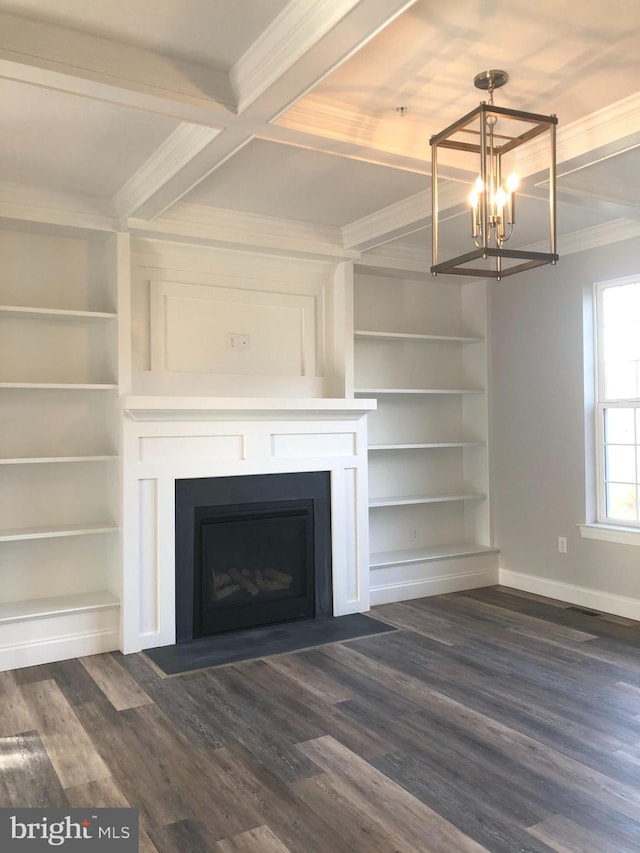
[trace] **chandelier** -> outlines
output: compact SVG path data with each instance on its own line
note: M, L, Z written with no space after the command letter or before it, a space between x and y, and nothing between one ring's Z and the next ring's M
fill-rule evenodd
M477 74L473 81L476 88L488 91L488 102L482 100L478 107L430 139L432 162L432 221L433 257L432 274L445 273L499 279L537 266L557 263L556 242L556 116L546 116L494 106L493 91L508 83L508 73L502 70L490 70ZM459 184L439 178L438 168L443 148L457 152L454 165L478 176L464 192L470 211L471 225L466 251L448 260L439 260L439 241L442 229L440 202L446 193L448 209L459 204ZM524 167L527 174L540 171L541 162L548 171L548 210L549 214L548 251L537 251L541 246L516 248L518 229L516 222L516 198L521 181L518 176L519 167Z

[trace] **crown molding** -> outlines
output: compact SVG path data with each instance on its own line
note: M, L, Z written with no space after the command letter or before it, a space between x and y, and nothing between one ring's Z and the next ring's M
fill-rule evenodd
M361 270L374 272L382 270L391 274L395 271L400 272L404 278L407 274L411 274L430 279L431 253L427 247L421 249L415 246L386 245L364 252L359 260L354 263Z
M558 235L558 252L561 257L601 247L626 240L640 237L640 222L623 219L617 219L597 225ZM548 242L544 242L533 244L524 248L533 251L548 251Z
M605 146L614 146L615 151L629 147L628 139L631 134L640 137L640 91L626 98L612 104L564 127L558 128L557 155L558 163L564 163L576 157L587 155L591 152L597 152ZM597 154L590 162L601 159L601 154Z
M0 182L0 218L12 220L93 231L118 231L115 212L109 199L51 190L14 182Z
M181 123L115 195L114 202L116 210L120 216L127 217L131 215L185 165L189 162L220 133L221 129Z
M634 94L566 125L559 124L557 128L556 153L557 169L559 178L564 172L584 169L606 157L612 156L640 143L640 92ZM525 177L548 171L548 147L541 138L530 143L517 159L517 167L520 174Z
M132 218L128 220L129 229L135 236L170 239L174 241L239 249L246 251L258 251L315 258L341 260L353 260L359 256L359 252L344 248L339 228L211 207L203 205L182 202L176 204L164 214L151 221Z
M212 110L236 111L235 100L228 75L219 69L165 56L156 52L59 25L0 12L0 58L3 76L35 82L68 91L75 91L75 85L65 85L64 77L80 79L103 87L94 94L91 86L85 85L83 95L97 97L118 103L122 100L117 90L135 91L139 94L205 109L208 116ZM63 76L50 81L42 74L29 75L28 67ZM138 98L137 106L144 109L144 98ZM159 108L156 101L155 111L165 112Z
M350 248L367 249L415 230L424 225L431 219L431 195L430 191L425 190L417 193L350 223L342 227L342 235L344 246Z
M357 5L359 0L317 0L313 3L303 0L292 0L271 24L257 39L231 69L229 77L238 104L238 112L242 112Z
M398 238L430 225L432 212L431 197L431 189L426 189L342 227L343 240L345 247L365 250ZM464 206L460 196L460 189L456 181L448 181L440 187L439 198L440 211L447 211L447 218L460 213Z

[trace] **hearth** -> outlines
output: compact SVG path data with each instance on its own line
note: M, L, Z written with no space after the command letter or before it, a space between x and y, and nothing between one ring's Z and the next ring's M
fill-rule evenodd
M330 475L326 472L297 473L187 479L176 481L176 640L180 642L222 632L301 619L323 618L332 615L330 492Z

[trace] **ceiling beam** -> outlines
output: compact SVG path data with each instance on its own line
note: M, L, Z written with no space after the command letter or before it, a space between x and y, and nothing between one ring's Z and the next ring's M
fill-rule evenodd
M337 4L330 4L334 9L333 21L339 12L342 16L329 28L312 14L312 25L305 30L305 51L295 50L292 55L283 50L267 72L271 82L267 87L247 72L245 76L236 69L232 76L239 91L241 111L234 120L225 119L225 130L218 135L135 212L136 218L151 220L160 215L253 139L267 131L271 123L292 104L413 4L417 0L342 0ZM309 3L300 1L293 4L299 13L310 10ZM269 37L273 41L273 30Z
M183 60L168 57L156 52L59 25L0 12L0 76L57 90L204 124L218 124L222 115L236 112L236 100L228 74L218 69Z

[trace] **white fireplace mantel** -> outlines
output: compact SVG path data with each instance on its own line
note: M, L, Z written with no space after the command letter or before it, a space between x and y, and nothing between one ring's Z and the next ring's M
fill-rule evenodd
M124 484L123 527L124 566L122 596L123 651L130 652L175 643L175 483L178 479L327 470L331 476L333 609L336 616L369 610L368 492L366 414L376 408L376 400L334 399L126 396L121 398Z
M243 419L248 420L264 419L325 420L349 420L363 416L376 408L378 402L374 399L314 398L249 398L170 396L123 396L119 405L128 418L137 421L209 420Z

